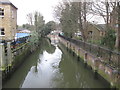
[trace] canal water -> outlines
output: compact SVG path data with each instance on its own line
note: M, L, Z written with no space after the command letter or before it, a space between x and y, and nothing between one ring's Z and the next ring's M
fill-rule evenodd
M45 39L41 46L41 48L37 50L34 54L30 55L20 67L11 77L3 86L3 88L108 88L109 86L107 83L99 79L97 79L94 77L94 73L90 69L86 68L84 64L81 62L77 60L77 57L73 57L71 53L69 53L65 47L61 45L59 48L57 45L51 45L49 41Z

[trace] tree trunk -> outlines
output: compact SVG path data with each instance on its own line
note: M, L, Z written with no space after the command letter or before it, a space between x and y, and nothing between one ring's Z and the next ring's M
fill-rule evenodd
M120 2L117 2L117 6L118 10L117 8L118 18L118 26L116 38L116 48L119 52L120 50Z
M106 2L106 16L107 14L106 19L106 30L109 30L109 4L110 3Z
M82 2L79 2L79 28L82 34L82 37L85 42L86 40L85 33L83 28L82 15L82 7L81 9L82 5Z
M84 35L84 39L86 42L87 38L87 24L86 13L87 13L86 8L86 2L84 2L83 5L84 5L83 8L84 10L83 11L84 23L84 31L83 29Z

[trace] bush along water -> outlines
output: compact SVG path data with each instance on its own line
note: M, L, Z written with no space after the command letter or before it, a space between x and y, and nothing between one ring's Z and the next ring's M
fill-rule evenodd
M115 43L116 39L115 30L109 30L105 33L107 34L101 39L101 45L103 45L112 50L115 48Z
M36 47L38 47L39 43L39 39L38 34L36 31L32 31L30 39L30 44L29 42L30 46L31 52L35 51Z

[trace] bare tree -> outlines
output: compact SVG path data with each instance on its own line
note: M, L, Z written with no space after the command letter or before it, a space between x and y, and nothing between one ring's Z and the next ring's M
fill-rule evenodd
M60 21L60 19L62 16L62 12L65 8L65 3L68 3L66 2L59 2L58 5L57 4L54 8L54 12L53 15L54 13L54 18L59 21Z
M32 25L33 25L34 18L33 13L29 13L28 15L27 13L27 19L29 24Z
M106 30L110 30L111 26L110 28L110 16L114 6L114 4L109 2L106 0L102 1L104 0L101 0L101 1L93 3L90 13L95 15L100 16L102 17L106 25Z
M110 18L109 7L109 3L107 2L105 2L106 10L106 30L109 30L109 24Z
M85 35L83 27L83 26L82 13L82 2L79 2L79 21L78 19L79 24L79 28L82 34L83 39L85 42ZM85 19L85 18L84 17L84 19Z
M118 19L118 26L116 38L116 46L117 50L120 50L120 2L117 2L117 7Z
M87 29L87 16L88 12L87 11L89 8L88 9L89 3L85 2L71 2L68 0L68 1L61 3L60 2L58 6L56 6L55 11L55 17L57 17L57 18L61 23L63 31L65 31L67 33L72 33L73 36L75 32L78 31L78 28L82 34L82 38L85 42L87 39L86 35Z
M89 12L91 5L91 3L89 2L79 2L79 27L82 34L82 37L84 41L87 41L87 32L88 26L87 28L88 24L87 26L88 23L87 18L87 15L88 17L90 13Z

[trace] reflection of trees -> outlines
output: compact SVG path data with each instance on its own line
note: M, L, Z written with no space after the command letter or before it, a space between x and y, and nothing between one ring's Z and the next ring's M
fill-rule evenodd
M55 47L49 44L49 41L45 39L42 39L41 48L40 49L41 53L46 50L48 53L54 53L55 51ZM34 71L36 74L38 72L38 68L37 68L39 63L41 62L40 58L39 56L38 62L35 64Z
M39 72L38 71L37 67L37 63L36 62L35 69L35 73Z
M50 43L47 39L43 39L43 42L41 43L42 49L41 47L41 51L45 51L45 50L49 53L54 53L55 49L56 48L52 45Z

